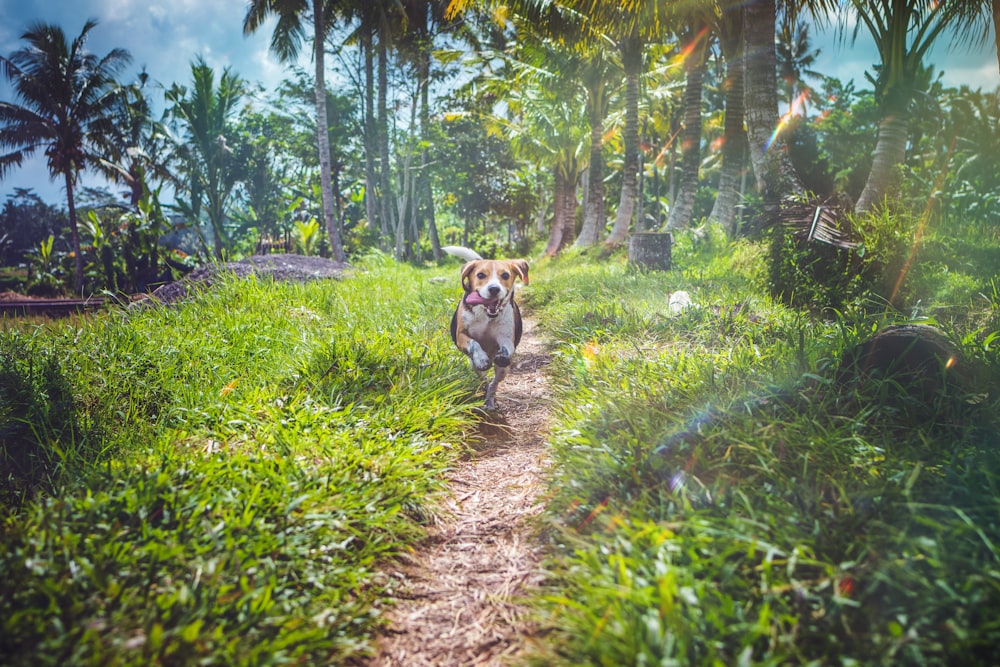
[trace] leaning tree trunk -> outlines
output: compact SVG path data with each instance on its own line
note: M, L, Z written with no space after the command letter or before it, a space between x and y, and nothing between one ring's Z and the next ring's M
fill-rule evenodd
M643 59L642 44L640 38L626 38L621 45L622 58L625 71L625 95L624 156L621 196L616 219L611 232L605 242L608 247L618 246L625 241L630 230L637 198L638 184L639 154L638 122L639 82Z
M804 193L804 189L785 151L783 134L776 132L778 117L778 105L775 42L775 25L776 9L775 0L750 0L744 7L744 52L746 60L744 102L750 157L757 183L768 217L768 226L777 221L778 204L784 195Z
M899 168L905 158L909 121L906 112L897 110L885 113L879 127L877 140L873 155L873 162L864 188L855 206L855 214L868 213L898 192L900 182Z
M73 187L75 182L72 175L68 170L64 174L67 197L67 202L71 236L71 243L74 255L74 292L78 295L83 295L83 261L78 223L76 213Z
M725 117L719 190L708 221L722 225L734 238L737 232L737 206L739 202L746 146L746 136L744 130L744 65L742 47L742 22L732 9L723 18L720 42L726 63L725 96Z
M598 81L588 87L588 110L591 138L586 197L581 230L574 244L578 247L587 247L597 244L606 224L604 215L605 199L603 151L604 111L606 104L604 99L605 89L603 78L598 77Z
M331 156L329 140L329 124L326 105L324 49L325 41L325 21L323 0L313 0L314 38L315 46L314 55L316 86L316 109L317 131L321 184L321 196L324 220L333 258L341 262L346 260L334 203L331 174Z
M686 81L684 96L684 127L681 143L681 170L678 195L675 201L672 201L666 226L668 230L687 227L690 223L693 213L698 184L699 169L701 158L701 145L702 124L701 101L705 67L704 50L704 37L702 33L695 33L690 44L685 45L685 50L691 46L690 56L685 59Z

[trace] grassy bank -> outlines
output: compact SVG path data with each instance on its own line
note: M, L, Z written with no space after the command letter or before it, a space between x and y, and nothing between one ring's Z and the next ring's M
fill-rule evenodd
M544 633L533 661L543 665L988 664L1000 663L1000 550L1000 386L995 332L1000 331L1000 292L994 252L942 263L959 239L924 240L903 282L883 273L895 265L872 249L871 285L898 284L907 304L891 308L876 292L838 294L840 309L783 306L768 295L767 243L733 242L679 233L671 272L641 274L616 255L608 259L573 254L533 264L531 288L521 292L552 349L553 420L546 537L551 543L548 584L536 602ZM0 576L0 653L8 664L332 664L364 660L383 607L397 593L377 565L415 540L432 498L472 422L477 382L445 333L456 295L455 268L414 269L371 259L345 280L301 285L230 280L178 307L134 308L41 326L20 324L0 330L0 434L4 451ZM843 377L842 360L887 323L933 323L961 350L964 380L917 392L892 376ZM690 291L695 305L677 315L668 311L668 295L679 289Z
M0 654L5 664L325 664L364 654L391 582L377 573L375 563L413 540L443 471L453 460L470 419L464 407L476 386L445 333L455 294L453 282L434 283L428 272L372 264L341 281L300 285L231 280L179 307L140 308L38 327L7 327L0 335L1 436L4 447L4 516L0 537Z
M993 611L1000 605L1000 433L995 335L1000 306L988 272L945 283L934 278L941 265L914 266L906 287L915 293L924 285L951 290L972 284L961 302L924 301L907 314L861 301L825 319L803 310L790 310L767 297L762 248L746 242L699 247L680 235L674 272L638 274L622 263L597 264L568 257L537 269L530 301L556 345L552 384L557 390L549 514L554 551L550 587L538 603L543 622L551 631L535 662L540 665L933 664L995 664L1000 658L1000 626ZM843 355L886 323L909 320L911 313L931 315L979 371L974 383L925 396L885 377L844 384L836 376ZM667 311L667 295L678 288L690 291L696 306L676 316Z

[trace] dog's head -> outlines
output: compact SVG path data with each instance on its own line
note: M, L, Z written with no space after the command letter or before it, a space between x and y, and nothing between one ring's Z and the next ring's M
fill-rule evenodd
M497 317L503 305L509 302L510 297L513 293L515 279L520 278L526 285L529 281L528 274L528 263L524 260L476 260L468 262L463 267L461 275L462 286L466 294L464 300L469 306L483 305L489 317Z

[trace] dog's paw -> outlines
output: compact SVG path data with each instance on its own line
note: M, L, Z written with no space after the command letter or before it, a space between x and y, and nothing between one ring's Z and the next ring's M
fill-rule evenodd
M491 365L491 361L484 351L480 350L477 350L470 355L470 360L474 369L481 372L489 369Z
M511 362L511 353L505 348L502 346L493 359L493 363L498 367L508 367Z

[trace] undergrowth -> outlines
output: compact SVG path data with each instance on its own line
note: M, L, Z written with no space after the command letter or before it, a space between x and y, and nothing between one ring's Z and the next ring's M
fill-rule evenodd
M366 655L392 585L375 566L416 538L446 468L460 452L476 382L446 334L456 285L431 281L429 272L403 267L362 267L344 280L297 284L228 280L176 307L134 307L40 327L8 327L0 336L4 412L0 413L5 518L0 529L0 656L10 665L330 664Z
M770 301L754 245L741 243L706 250L687 244L684 232L675 248L674 272L638 273L620 259L599 265L567 258L536 269L530 302L555 345L550 385L556 389L547 531L553 545L549 581L536 606L548 637L532 659L538 665L935 664L994 664L1000 661L1000 627L991 611L1000 605L1000 468L996 293L984 294L945 321L919 320L940 327L979 370L971 384L948 383L930 398L888 376L845 383L838 373L845 354L885 325L909 320L909 313L872 307L881 297L871 293L826 319ZM694 306L676 315L667 308L669 293L681 289L690 292ZM917 294L929 268L913 265L909 294Z

